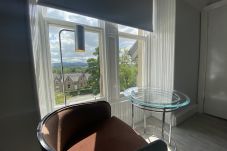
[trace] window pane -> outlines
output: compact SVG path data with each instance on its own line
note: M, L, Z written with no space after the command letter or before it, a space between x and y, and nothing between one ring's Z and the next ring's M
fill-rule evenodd
M64 72L64 77L65 81L64 86L67 98L67 103L70 103L84 101L92 99L96 97L102 96L102 91L100 94L100 82L102 85L102 81L100 81L100 76L99 53L99 34L97 33L85 31L85 52L75 52L74 32L64 31L61 33L62 51L63 62ZM64 102L63 88L63 84L61 76L61 66L60 61L59 42L58 33L63 28L51 25L49 27L49 37L51 56L52 69L53 73L55 90L55 105L63 104Z
M138 35L138 29L136 28L131 27L118 24L118 31L127 33L132 34Z
M47 8L47 17L61 20L73 22L86 25L95 26L99 26L99 24L98 19L93 18L77 14L64 11L56 9L51 8Z
M142 58L143 46L143 42L134 39L126 38L119 37L119 66L120 86L120 91L123 91L128 88L136 86L141 86L142 84Z

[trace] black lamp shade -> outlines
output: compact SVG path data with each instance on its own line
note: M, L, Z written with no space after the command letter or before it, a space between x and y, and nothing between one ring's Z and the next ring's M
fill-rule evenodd
M85 34L84 27L80 25L77 25L75 29L75 51L78 52L84 52L85 50Z

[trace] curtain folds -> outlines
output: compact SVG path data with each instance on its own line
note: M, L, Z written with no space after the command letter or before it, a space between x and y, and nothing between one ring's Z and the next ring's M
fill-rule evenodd
M146 40L145 65L145 86L160 88L168 90L172 90L173 88L174 76L174 55L175 33L175 0L155 0L154 3L154 15L156 15L152 18L155 18L154 23L154 28L155 26L154 32L149 34Z
M174 66L175 60L174 62L175 48L175 18L176 0L154 0L154 23L154 32L148 35L146 40L145 63L145 69L144 86L159 88L166 90L174 90ZM171 119L171 113L166 115L166 123L174 122ZM153 116L161 120L161 114L156 112L152 112L152 116Z
M149 34L147 37L146 41L145 64L145 69L146 73L144 79L145 77L145 86L160 88L168 90L172 90L173 89L174 71L174 55L175 33L175 0L155 0L154 3L154 7L156 7L154 14L157 16L153 17L157 19L154 22L154 28L155 26L154 32Z
M52 111L52 104L54 97L53 88L53 84L52 79L53 79L51 71L52 71L51 67L50 58L50 53L46 47L46 37L47 39L46 33L48 33L45 29L45 24L43 20L42 9L42 8L34 4L33 8L30 8L31 35L32 39L33 54L34 64L36 79L37 90L39 103L41 117L43 117L48 113Z

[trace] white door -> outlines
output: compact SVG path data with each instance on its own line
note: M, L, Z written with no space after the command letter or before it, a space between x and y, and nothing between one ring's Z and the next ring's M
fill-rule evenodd
M205 93L204 112L209 114L212 115L226 119L227 119L227 5L226 5L219 7L212 10L208 12L208 40L207 38L208 43L207 66L206 76L205 89Z

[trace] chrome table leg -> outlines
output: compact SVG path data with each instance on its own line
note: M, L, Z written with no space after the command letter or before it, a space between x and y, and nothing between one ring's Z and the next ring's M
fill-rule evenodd
M171 144L171 140L172 128L172 113L170 113L170 119L169 132L169 144Z
M144 118L144 134L146 134L146 112L147 111L143 110Z
M164 108L163 110L162 123L162 132L161 133L163 141L164 139L164 134L165 120L165 114L166 110Z
M131 122L132 125L133 130L134 128L134 105L132 103L132 124Z

